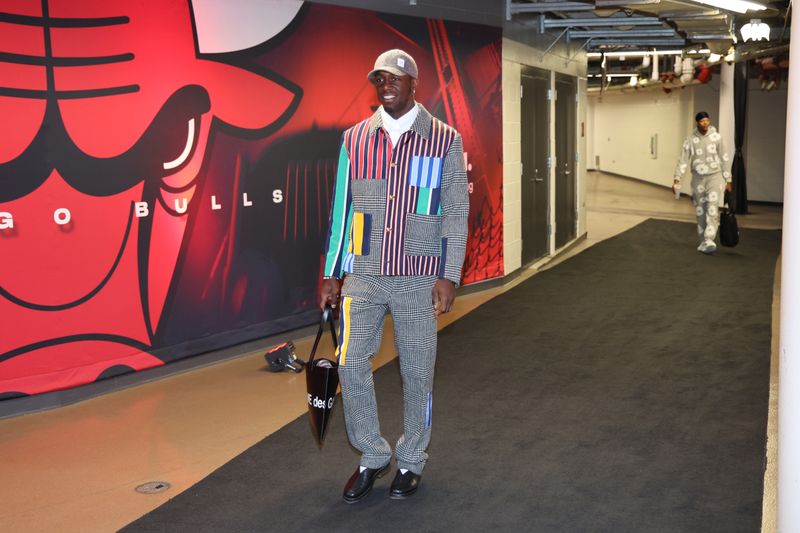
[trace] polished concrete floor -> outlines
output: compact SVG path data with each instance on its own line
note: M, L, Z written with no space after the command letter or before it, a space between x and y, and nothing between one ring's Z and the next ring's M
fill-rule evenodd
M306 411L304 375L266 372L261 350L211 365L54 410L0 420L0 452L3 482L0 486L0 531L29 532L58 532L115 531L183 491L237 455ZM586 199L588 236L555 259L534 265L505 285L459 296L453 312L440 318L442 327L517 283L600 241L621 232L650 217L694 221L690 198L673 199L670 190L597 172L589 172ZM772 383L769 450L764 506L764 531L773 531L775 503L774 446L777 440L775 425L777 384ZM745 227L781 228L781 210L777 207L753 206L751 214L739 218ZM394 356L392 329L388 326L376 364L383 365ZM140 494L135 487L150 481L168 482L170 489L157 494ZM774 312L773 383L777 370L777 306ZM308 354L313 340L309 337L294 340L300 354ZM779 281L776 282L775 302L778 306ZM310 433L308 442L298 444L314 447Z

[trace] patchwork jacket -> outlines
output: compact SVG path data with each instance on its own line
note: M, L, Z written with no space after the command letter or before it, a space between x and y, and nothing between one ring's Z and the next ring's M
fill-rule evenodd
M674 175L674 179L680 181L689 166L691 166L692 177L706 176L721 172L725 182L730 182L732 178L730 171L731 164L729 156L726 150L721 136L713 126L709 126L705 136L695 128L691 135L684 140L680 157Z
M392 276L434 275L459 284L466 246L469 205L467 178L461 136L457 131L434 117L418 103L419 112L410 130L402 134L395 148L382 126L380 108L370 117L344 132L340 152L331 210L323 273L325 277L341 278L345 273Z

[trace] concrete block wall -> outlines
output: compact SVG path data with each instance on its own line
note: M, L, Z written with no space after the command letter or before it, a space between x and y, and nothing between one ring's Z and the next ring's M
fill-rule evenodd
M520 100L521 70L520 64L505 58L507 44L504 40L502 71L503 125L503 199L504 273L508 274L520 268L522 253L521 226L521 157L520 130L521 104Z

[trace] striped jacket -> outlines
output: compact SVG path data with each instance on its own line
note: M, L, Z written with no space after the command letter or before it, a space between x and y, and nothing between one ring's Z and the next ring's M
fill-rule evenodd
M459 284L466 246L469 203L465 165L461 138L457 131L435 118L418 103L419 113L410 130L402 134L396 147L392 147L388 134L383 130L380 109L369 118L348 129L343 135L331 208L329 231L325 251L324 276L340 278L346 273L393 276L434 275Z

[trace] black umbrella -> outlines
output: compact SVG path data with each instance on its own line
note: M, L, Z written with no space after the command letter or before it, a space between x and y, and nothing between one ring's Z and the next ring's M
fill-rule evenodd
M307 385L309 418L315 435L320 446L322 445L329 417L335 403L335 398L339 382L338 371L338 358L315 358L316 352L323 333L326 322L330 324L330 329L335 350L337 346L337 340L334 326L332 309L327 305L323 312L316 338L306 368L306 377Z

